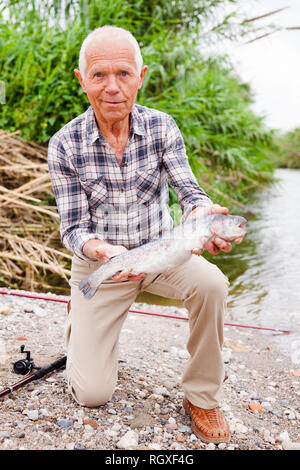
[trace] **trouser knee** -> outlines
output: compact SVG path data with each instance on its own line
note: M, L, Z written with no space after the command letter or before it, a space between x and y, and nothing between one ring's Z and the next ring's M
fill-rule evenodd
M191 293L193 296L206 297L208 296L214 299L218 299L223 300L227 298L228 292L229 283L228 279L217 266L213 266L209 274L203 280L203 277L196 278L191 286Z
M97 407L105 404L111 399L116 385L116 379L110 376L110 380L105 381L103 377L98 377L98 379L94 376L88 378L82 374L75 374L73 367L67 367L67 375L68 389L71 394L77 403L83 406L90 407Z
M90 407L98 407L107 403L111 398L113 394L113 390L109 390L101 389L97 390L93 389L80 389L73 385L69 385L69 389L73 397L77 403L83 406Z

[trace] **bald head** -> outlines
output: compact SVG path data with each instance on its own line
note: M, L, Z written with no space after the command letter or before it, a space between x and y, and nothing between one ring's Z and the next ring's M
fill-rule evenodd
M89 49L98 43L100 46L103 40L108 38L118 40L127 41L133 49L134 57L138 73L142 71L143 61L139 45L133 35L128 31L122 28L107 25L96 29L91 32L84 40L81 47L79 57L79 68L82 78L84 79L86 70L87 62L87 56L89 52Z

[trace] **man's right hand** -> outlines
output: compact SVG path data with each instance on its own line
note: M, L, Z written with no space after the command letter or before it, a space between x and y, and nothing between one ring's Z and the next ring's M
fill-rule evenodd
M91 239L84 245L83 250L84 255L92 259L99 259L103 264L113 257L123 253L127 251L127 248L122 245L112 245L106 242L96 239ZM135 281L139 281L145 279L145 274L141 273L137 275L131 275L129 271L122 271L112 276L113 280L116 282L121 282L125 280Z

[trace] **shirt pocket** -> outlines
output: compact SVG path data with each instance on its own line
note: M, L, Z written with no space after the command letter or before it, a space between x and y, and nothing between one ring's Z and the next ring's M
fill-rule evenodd
M156 192L159 187L161 170L160 172L160 166L158 161L152 161L154 162L149 162L147 166L136 169L136 176L135 180L137 199L137 203L146 203L152 200Z
M80 182L87 196L90 208L95 210L98 206L106 201L108 196L107 188L103 176L101 176L95 179L91 179L81 180Z

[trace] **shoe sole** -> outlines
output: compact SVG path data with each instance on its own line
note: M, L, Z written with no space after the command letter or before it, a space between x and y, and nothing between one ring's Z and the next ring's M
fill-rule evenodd
M227 443L229 442L231 437L230 432L228 437L209 437L203 434L196 426L192 420L192 424L191 427L194 434L202 441L206 443ZM186 412L191 417L191 413L188 405L186 401L184 399L183 404L183 406Z

